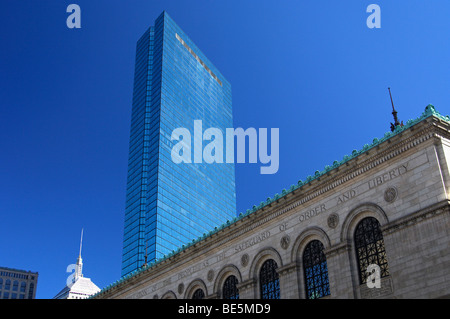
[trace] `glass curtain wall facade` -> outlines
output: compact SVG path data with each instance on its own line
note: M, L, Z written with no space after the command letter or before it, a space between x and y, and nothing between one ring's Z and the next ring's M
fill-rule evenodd
M148 262L157 259L208 232L217 226L236 216L235 176L233 163L194 163L193 156L195 147L204 148L207 140L200 145L193 142L195 120L202 120L202 132L208 128L220 128L225 139L225 128L233 128L231 93L231 85L171 18L164 11L139 40L137 44L130 139L122 266L122 276L142 267L147 254ZM191 155L192 163L173 163L171 156L172 147L179 141L171 141L172 131L177 128L187 128L191 134Z

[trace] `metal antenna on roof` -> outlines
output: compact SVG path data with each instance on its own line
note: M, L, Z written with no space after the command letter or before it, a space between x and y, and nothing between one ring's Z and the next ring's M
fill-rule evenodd
M392 113L394 118L394 123L395 124L391 123L391 131L394 131L397 126L403 126L403 121L401 124L398 120L397 115L397 111L395 109L391 92L390 87L388 87L391 103L393 111Z
M147 266L147 260L148 262L147 257L148 259L147 250L148 243L146 240L146 244L145 257L145 261L143 265L143 267Z

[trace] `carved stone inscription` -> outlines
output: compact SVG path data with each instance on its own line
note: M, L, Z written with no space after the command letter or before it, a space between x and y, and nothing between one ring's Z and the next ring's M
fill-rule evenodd
M270 231L266 231L254 237L236 246L235 247L235 252L239 252L246 249L247 248L259 243L267 239L270 235Z
M340 196L338 196L337 206L338 205L339 205L351 199L352 199L357 196L356 190L353 189L349 191L344 193Z
M362 182L351 189L344 192L335 197L329 199L316 206L311 207L297 215L290 220L284 220L282 224L249 238L233 247L231 247L195 265L185 269L163 281L146 288L128 297L131 298L142 298L150 293L174 282L182 281L184 278L192 276L194 273L202 271L207 267L211 267L215 263L223 261L234 254L242 252L248 248L260 243L265 240L280 233L284 233L287 229L311 219L327 211L329 211L343 203L353 199L391 180L401 176L414 169L428 162L427 154L423 154L397 167L379 175L374 178ZM392 285L387 285L384 289L373 291L366 291L363 287L361 294L363 298L371 296L385 295L392 291ZM327 220L328 226L332 228L336 227L339 221L339 217L335 214L331 214ZM248 254L244 254L241 261L243 266L247 265L249 258ZM288 241L282 239L280 243L282 247L289 245ZM183 290L178 287L178 293Z
M368 182L369 188L370 189L374 188L386 182L402 175L408 172L408 167L409 163L408 162L394 169L380 175L373 179Z
M318 215L326 211L326 207L325 204L322 204L322 205L315 207L301 214L300 215L298 218L299 222L302 222Z
M179 280L187 276L189 276L193 273L204 269L205 268L209 266L209 261L207 260L202 263L196 265L192 267L186 269L178 274L178 280Z

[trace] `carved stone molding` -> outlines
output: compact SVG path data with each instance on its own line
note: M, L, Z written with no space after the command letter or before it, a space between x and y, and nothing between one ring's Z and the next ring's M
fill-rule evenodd
M297 271L298 267L298 265L296 262L292 262L294 263L291 263L282 267L277 268L277 272L280 276L284 276L284 275L292 273Z
M214 272L212 269L208 271L207 275L207 279L210 283L214 278Z
M236 286L239 290L243 290L252 289L254 288L256 284L256 280L254 279L249 279L249 280L242 282L236 285Z
M248 254L244 254L245 255L242 255L241 260L241 264L244 268L245 267L248 265L250 259Z
M435 204L431 206L424 210L409 215L405 217L387 224L382 227L383 235L387 235L391 234L395 232L414 225L422 221L436 216L445 213L450 213L450 202L446 200L445 201Z
M397 198L398 194L396 187L391 186L386 189L384 193L384 197L385 201L389 203L393 203Z
M324 254L325 254L327 258L336 256L337 255L345 253L349 253L348 252L351 248L349 244L345 243L341 243L336 245L330 247L330 248L324 250Z
M333 213L329 215L327 219L327 223L329 227L334 229L335 228L338 226L339 222L339 215L335 213Z
M285 250L289 247L290 243L290 237L287 235L286 235L281 238L280 243L281 247Z
M182 294L184 291L184 284L182 283L181 282L178 286L177 290L179 294Z

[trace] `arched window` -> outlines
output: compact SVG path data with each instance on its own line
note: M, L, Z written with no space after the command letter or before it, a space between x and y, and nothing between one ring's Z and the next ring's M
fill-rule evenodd
M223 294L223 299L239 299L239 292L237 288L238 280L234 275L230 275L224 282L222 294Z
M13 291L18 291L19 282L16 280L13 282Z
M365 218L357 225L354 236L356 253L358 262L360 282L362 284L367 283L367 277L371 274L367 272L368 265L375 264L380 267L380 278L385 277L389 275L389 270L386 255L383 236L381 230L378 220L372 217Z
M3 289L7 290L10 290L11 281L8 279L5 281L5 288Z
M4 279L0 278L0 290L4 289L3 288L3 280Z
M24 293L26 289L26 282L21 282L20 288L20 292L23 292Z
M192 299L204 299L205 295L202 289L201 290L200 288L196 290L193 294Z
M274 260L270 259L265 261L260 271L260 287L261 299L280 299L280 293L279 276L276 270L278 267L277 263Z
M307 299L315 299L330 295L330 290L326 257L323 251L325 246L318 240L312 240L306 247L303 254L303 262Z

